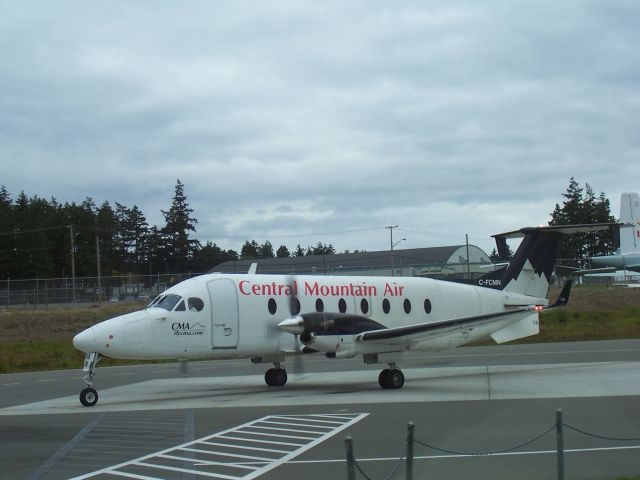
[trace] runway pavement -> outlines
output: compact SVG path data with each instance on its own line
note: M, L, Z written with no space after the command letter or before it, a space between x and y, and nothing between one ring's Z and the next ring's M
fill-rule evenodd
M580 430L611 438L639 438L634 441L605 440L570 430L565 436L566 460L567 478L612 478L640 474L640 341L622 341L466 348L440 353L407 356L401 364L407 380L402 390L386 391L377 386L378 367L364 366L360 360L334 361L315 356L306 360L304 373L291 373L288 385L282 388L266 388L262 376L265 366L249 365L246 361L192 362L185 377L175 363L98 369L99 403L93 408L80 407L77 395L81 387L79 371L0 375L0 478L113 478L117 475L133 478L345 478L344 437L348 434L354 437L356 458L371 478L386 478L403 450L407 421L416 422L416 439L443 449L477 453L504 449L529 439L553 427L556 408L563 408L566 422ZM417 444L415 478L546 478L555 476L555 431L551 431L538 440L513 452L483 457L453 456ZM403 463L394 478L404 478Z

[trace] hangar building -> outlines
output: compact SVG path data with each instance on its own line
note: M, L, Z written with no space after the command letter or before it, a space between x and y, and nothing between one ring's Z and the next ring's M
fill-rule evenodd
M487 273L492 262L483 250L473 245L456 245L439 247L336 254L332 255L313 255L296 257L230 261L222 263L213 268L211 272L230 273L246 273L252 263L257 263L257 273L291 274L350 275L388 276L392 274L396 276L421 276L446 279L476 278Z

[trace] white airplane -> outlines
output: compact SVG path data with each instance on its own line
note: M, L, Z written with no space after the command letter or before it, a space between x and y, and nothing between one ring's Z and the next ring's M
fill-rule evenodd
M604 256L591 257L591 261L592 269L587 271L593 272L596 271L603 271L628 270L640 272L640 196L636 193L624 193L621 195L620 216L619 222L623 224L619 231L620 245L616 254Z
M387 389L402 388L405 378L398 366L404 352L437 350L454 347L489 337L500 343L535 334L539 331L539 311L548 306L546 297L560 234L608 229L610 224L527 228L499 235L502 237L525 236L503 276L501 290L424 278L255 274L255 264L248 274L207 274L181 282L162 293L143 310L106 320L79 333L73 340L74 347L86 353L84 365L86 387L79 395L84 406L94 406L99 398L93 384L96 366L101 357L128 359L178 359L250 358L253 363L273 363L265 374L266 385L279 388L287 383L287 374L282 365L286 357L321 351L329 358L349 358L361 354L366 364L387 364L378 377L380 387ZM553 307L567 304L570 287L568 283Z

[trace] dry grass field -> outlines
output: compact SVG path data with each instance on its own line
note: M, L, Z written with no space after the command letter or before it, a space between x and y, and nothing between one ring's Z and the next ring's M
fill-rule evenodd
M142 308L144 304L119 302L96 305L52 306L46 309L34 309L30 307L0 310L0 373L51 369L80 368L84 354L74 349L71 342L74 335L89 326L105 319ZM640 338L640 289L617 287L593 287L575 286L568 307L543 313L541 317L541 333L536 336L520 340L520 342L547 342L631 338ZM549 296L553 302L560 291L552 290ZM103 364L113 363L106 359Z

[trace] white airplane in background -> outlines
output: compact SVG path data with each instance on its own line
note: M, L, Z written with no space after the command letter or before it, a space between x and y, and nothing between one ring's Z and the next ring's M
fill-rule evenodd
M591 272L598 271L613 270L628 270L640 272L640 196L636 193L625 193L621 194L620 215L619 223L623 224L619 231L620 245L617 253L612 255L591 257Z
M404 352L437 350L455 347L489 337L500 343L535 334L539 331L539 312L549 304L546 295L555 260L560 234L610 229L610 224L525 228L499 237L524 237L503 277L501 290L418 277L392 277L285 275L255 274L255 266L246 274L207 274L181 282L162 293L143 310L106 320L76 335L73 345L86 353L84 366L86 386L79 395L84 406L94 406L99 398L93 384L96 366L102 356L125 359L178 359L250 358L253 363L273 363L265 374L265 383L276 388L287 384L287 374L282 364L287 356L321 351L329 358L349 358L361 354L366 364L388 364L378 378L381 388L395 389L403 387L405 377L398 366ZM567 304L570 286L568 282L554 307Z

